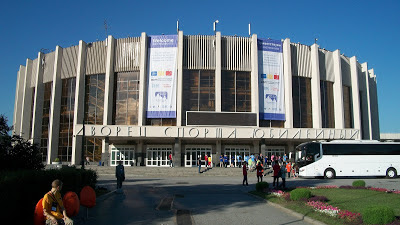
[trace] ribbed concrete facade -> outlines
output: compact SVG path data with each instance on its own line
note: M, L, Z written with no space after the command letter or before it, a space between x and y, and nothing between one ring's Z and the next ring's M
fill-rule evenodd
M252 154L275 155L292 155L295 146L305 141L343 139L356 139L375 140L380 138L376 76L374 72L366 63L359 64L355 56L350 58L341 54L340 50L330 51L321 48L316 44L309 46L291 42L287 39L282 40L284 101L285 121L264 121L260 119L259 60L257 45L258 36L254 34L250 37L223 36L219 31L214 36L196 35L184 35L181 30L177 36L176 73L176 117L171 119L152 119L147 117L149 81L149 36L144 32L140 37L115 39L111 35L104 41L89 43L80 41L78 45L67 48L57 46L53 52L47 54L39 53L35 60L27 59L26 65L21 65L18 72L13 123L15 133L40 145L45 163L51 163L57 158L62 158L64 163L79 164L87 157L94 163L102 162L106 165L114 165L121 159L126 165L147 166L168 166L168 155L173 154L175 166L195 167L197 156L210 155L214 164L218 164L221 154L235 157ZM198 112L210 113L208 119L223 118L207 124L207 116L199 121L204 125L193 125L190 116ZM238 103L244 91L248 108L242 111ZM237 125L235 118L247 118L241 125ZM197 96L198 108L192 105L193 95ZM204 90L207 90L207 102L203 105ZM246 85L243 91L239 84L243 78ZM234 100L227 96L227 92L234 94ZM234 107L226 103L233 101Z

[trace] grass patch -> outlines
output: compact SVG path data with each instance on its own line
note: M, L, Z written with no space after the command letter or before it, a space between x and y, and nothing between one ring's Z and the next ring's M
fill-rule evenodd
M356 213L362 213L370 207L373 206L386 206L394 209L395 216L400 217L400 194L387 193L363 189L311 189L312 196L324 196L328 198L328 204L333 206L338 207L342 210L347 210ZM288 201L281 197L277 197L270 194L252 191L251 194L261 197L270 202L276 203L284 207L292 210L314 219L330 225L341 225L350 224L345 221L336 217L331 217L313 210L312 208L305 205L305 201Z

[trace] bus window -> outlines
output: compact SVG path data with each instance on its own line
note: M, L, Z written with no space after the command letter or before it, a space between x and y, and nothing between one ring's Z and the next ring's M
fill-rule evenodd
M300 145L296 148L296 152L299 166L302 166L307 165L314 162L319 159L320 153L320 144L318 143L308 143Z

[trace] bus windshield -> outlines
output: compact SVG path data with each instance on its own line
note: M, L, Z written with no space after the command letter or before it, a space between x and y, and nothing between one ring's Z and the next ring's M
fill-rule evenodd
M316 157L317 159L320 155L320 143L303 143L296 147L296 162L299 167L305 166L316 161Z

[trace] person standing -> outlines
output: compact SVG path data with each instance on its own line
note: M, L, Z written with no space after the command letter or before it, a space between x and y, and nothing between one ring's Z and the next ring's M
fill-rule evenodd
M242 161L242 157L239 153L239 155L237 155L237 162L240 169L241 167Z
M118 161L119 165L117 166L116 167L116 173L115 173L117 180L117 191L121 191L120 190L122 187L122 183L125 179L125 176L124 167L122 163L122 161Z
M169 158L170 166L171 167L173 167L173 157L171 152L168 157Z
M73 220L72 220L68 217L65 209L63 205L63 202L60 191L61 191L63 183L59 180L57 179L52 182L52 187L50 191L44 195L42 203L43 209L43 213L46 218L46 225L54 224L58 224L73 225Z
M291 162L288 162L287 166L286 164L286 169L288 177L289 179L290 177L292 167L291 166Z
M212 168L212 157L210 156L208 156L208 164L209 168Z
M286 162L287 161L287 157L286 152L283 157L283 162Z
M247 173L246 161L245 163L244 161L243 166L243 187L245 184L246 181L246 186L248 186Z
M282 182L281 186L284 190L285 189L285 185L286 171L287 170L286 167L286 162L283 162L282 166L281 167L281 174Z
M279 175L280 167L278 163L278 161L275 161L274 165L273 166L274 175L272 176L274 177L273 182L273 187L278 187L279 183Z
M198 167L198 173L201 173L201 157L199 154L197 163Z
M87 155L85 165L89 165L90 163L90 159Z
M224 158L224 164L225 168L227 168L228 162L228 157L225 153Z
M260 179L262 183L263 173L263 168L260 162L259 162L256 167L257 181L258 182L260 182Z
M220 160L220 167L223 167L223 160L224 158L222 154L221 153Z
M207 170L208 164L208 156L209 155L205 154L205 166Z

